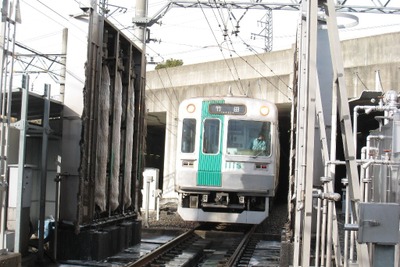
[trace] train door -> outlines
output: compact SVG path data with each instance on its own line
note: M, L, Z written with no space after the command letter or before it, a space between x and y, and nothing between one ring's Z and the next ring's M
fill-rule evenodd
M210 103L223 103L223 101L203 101L201 119L202 120L200 133L200 144L198 169L197 182L197 186L221 186L221 175L222 153L222 147L223 127L224 119L223 115L209 114L209 107Z

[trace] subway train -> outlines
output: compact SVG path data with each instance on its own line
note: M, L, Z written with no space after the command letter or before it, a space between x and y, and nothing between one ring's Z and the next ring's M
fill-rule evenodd
M186 221L258 224L268 217L271 203L277 191L280 153L278 119L278 113L276 105L270 101L241 96L228 95L219 97L199 97L187 99L181 102L179 109L177 141L177 153L175 189L179 196L178 213Z

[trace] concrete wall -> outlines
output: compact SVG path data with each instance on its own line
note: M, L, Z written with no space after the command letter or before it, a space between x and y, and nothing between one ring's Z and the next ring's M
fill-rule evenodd
M293 87L294 49L285 50L244 57L184 66L147 72L146 97L146 107L149 113L156 112L166 112L166 131L163 197L175 197L174 191L177 117L178 106L181 101L187 98L196 96L225 95L230 87L234 95L241 94L246 94L253 97L271 100L276 103L289 103L291 96L291 88ZM342 43L343 62L345 69L346 84L350 98L357 97L364 90L374 90L376 81L376 72L380 74L384 92L391 89L399 91L400 87L400 32L344 41Z

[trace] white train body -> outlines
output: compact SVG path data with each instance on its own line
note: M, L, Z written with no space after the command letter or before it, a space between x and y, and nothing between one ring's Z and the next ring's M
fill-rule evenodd
M278 185L279 157L278 115L276 105L268 101L243 97L225 96L227 97L201 97L184 100L180 105L179 110L177 161L176 174L176 190L179 194L178 214L185 220L192 221L258 224L268 217L270 202L270 198L274 197ZM258 147L251 147L263 141L255 140L260 134L264 135L265 143Z

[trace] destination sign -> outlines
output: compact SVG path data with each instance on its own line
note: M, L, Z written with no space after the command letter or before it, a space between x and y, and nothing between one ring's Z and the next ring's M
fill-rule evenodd
M212 114L235 115L245 115L247 111L246 107L245 105L237 104L223 104L219 103L221 104L210 104L209 107L209 113Z

